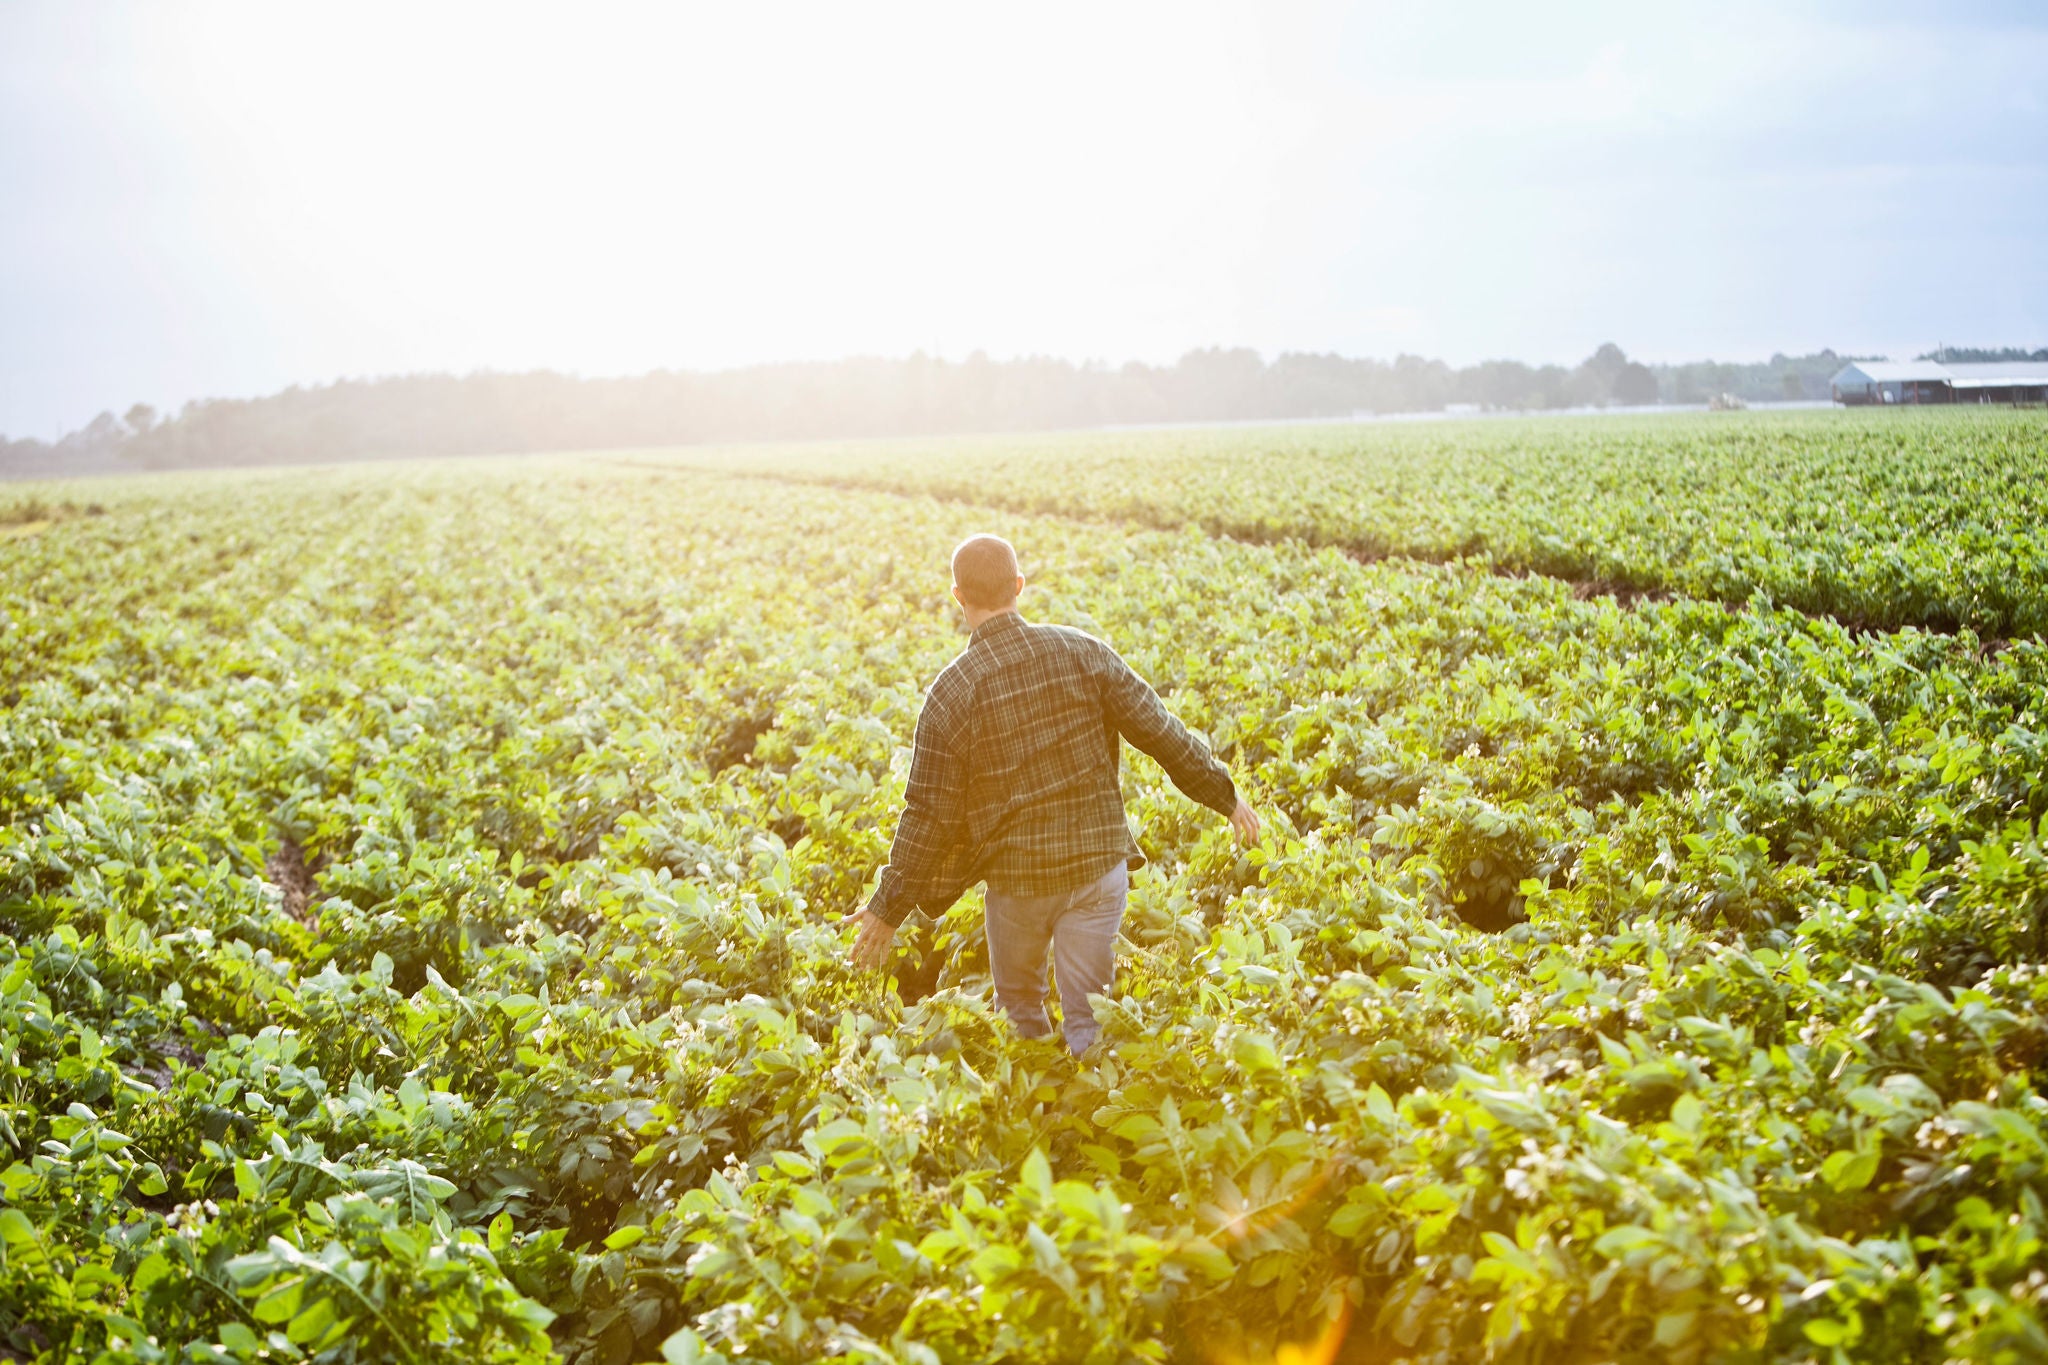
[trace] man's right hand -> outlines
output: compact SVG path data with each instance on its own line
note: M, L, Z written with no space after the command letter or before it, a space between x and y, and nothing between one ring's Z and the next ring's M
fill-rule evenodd
M852 965L858 970L870 970L883 965L898 928L869 911L862 909L849 917L858 925L858 931L849 954Z
M1239 796L1236 806L1229 819L1240 845L1248 847L1255 846L1260 838L1260 822L1255 812L1243 798Z

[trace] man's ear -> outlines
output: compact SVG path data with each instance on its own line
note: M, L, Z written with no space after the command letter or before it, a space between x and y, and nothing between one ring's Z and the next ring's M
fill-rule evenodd
M959 585L956 583L950 586L951 597L964 609L967 605L963 596Z
M1026 585L1026 579L1023 575L1019 574L1016 580L1016 596L1021 594Z

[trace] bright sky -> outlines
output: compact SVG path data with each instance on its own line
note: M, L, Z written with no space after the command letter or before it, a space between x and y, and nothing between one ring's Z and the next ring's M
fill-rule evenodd
M1750 359L1823 347L1907 356L1938 343L2048 345L2048 13L2040 4L1425 4L701 4L88 4L53 0L0 6L0 433L51 437L106 409L412 370L553 368L592 375L911 351L1166 361L1203 344L1572 362L1610 338L1641 359Z

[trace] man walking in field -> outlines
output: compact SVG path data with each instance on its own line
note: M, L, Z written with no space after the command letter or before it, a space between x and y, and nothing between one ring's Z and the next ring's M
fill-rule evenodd
M903 816L876 892L860 913L852 957L856 968L879 966L899 925L913 907L938 917L975 881L986 879L986 937L997 1000L1021 1033L1035 1038L1051 1032L1046 1008L1046 955L1051 948L1067 1046L1079 1056L1100 1033L1088 996L1108 993L1130 872L1145 865L1129 829L1119 784L1120 738L1158 760L1180 791L1229 818L1241 843L1256 842L1260 823L1221 765L1108 644L1075 629L1029 624L1015 606L1025 582L1009 542L981 534L959 545L952 558L953 588L972 636L966 649L933 682L917 721Z

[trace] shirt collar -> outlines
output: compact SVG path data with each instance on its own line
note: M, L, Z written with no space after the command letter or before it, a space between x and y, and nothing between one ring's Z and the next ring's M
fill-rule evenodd
M975 629L970 636L970 644L1026 624L1020 614L1014 611L1007 611L991 617Z

